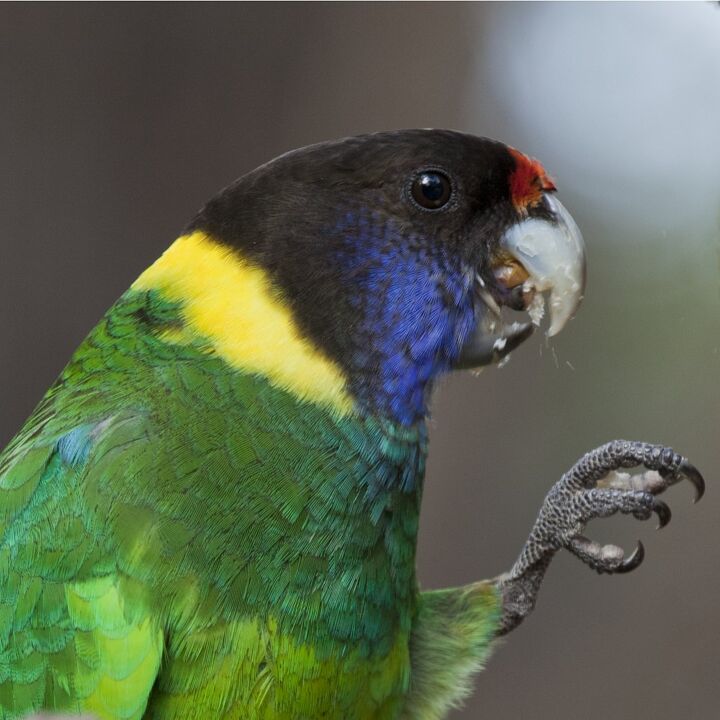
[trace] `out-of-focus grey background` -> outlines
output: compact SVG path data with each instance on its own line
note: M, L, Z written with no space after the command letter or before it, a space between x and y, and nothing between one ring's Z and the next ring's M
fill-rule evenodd
M705 501L693 508L690 487L669 492L675 520L661 533L628 517L592 524L596 538L631 544L642 536L648 551L644 566L627 577L598 577L568 555L559 557L549 572L536 612L495 655L460 718L638 718L698 720L717 716L720 663L720 488L720 92L720 9L709 3L317 4L295 4L1 5L0 15L0 440L9 440L101 313L163 249L206 198L240 174L290 148L345 135L402 127L449 127L498 138L542 159L586 236L589 259L589 290L578 317L550 346L536 337L514 354L508 367L450 377L437 392L419 552L420 577L425 587L458 584L505 571L521 547L546 490L584 450L618 436L670 443L701 467L710 485Z

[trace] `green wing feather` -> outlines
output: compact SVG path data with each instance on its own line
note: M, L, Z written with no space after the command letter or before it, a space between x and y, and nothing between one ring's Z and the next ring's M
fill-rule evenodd
M4 454L0 468L0 508L2 512L2 532L0 546L0 705L2 717L20 717L40 707L76 711L89 710L101 717L141 718L162 657L162 634L156 618L143 605L123 602L123 580L103 546L104 538L88 512L83 492L85 447L97 441L97 454L109 453L127 438L123 423L105 420L78 426L61 436L44 403Z
M419 497L390 489L400 468L418 470L424 459L416 430L398 433L375 422L337 421L328 412L271 387L264 379L229 370L198 338L181 339L177 310L152 293L128 293L98 325L1 459L0 614L0 705L4 717L18 717L35 709L90 710L101 717L199 718L204 717L396 717L410 679L408 640L414 609L414 551Z
M316 405L303 403L258 377L236 372L215 356L201 338L186 335L177 308L153 293L130 293L120 300L88 338L0 460L0 718L17 718L40 708L91 713L100 718L161 718L167 720L211 718L340 718L344 720L442 717L486 655L500 605L492 592L445 591L441 594L417 594L414 559L425 448L424 428L401 428L373 419L339 419Z

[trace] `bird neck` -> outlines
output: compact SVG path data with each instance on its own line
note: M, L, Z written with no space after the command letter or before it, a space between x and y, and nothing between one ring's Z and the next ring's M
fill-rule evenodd
M450 370L475 323L471 289L473 278L459 268L457 258L441 244L403 231L391 222L385 222L369 213L347 213L332 230L337 248L335 260L344 285L351 289L347 294L349 309L345 326L337 328L343 339L334 343L342 346L341 357L348 373L350 391L361 410L393 421L402 426L412 426L425 420L435 379Z
M201 337L232 369L263 376L273 385L303 400L328 408L340 418L352 414L373 417L408 427L424 423L434 379L450 369L475 321L469 290L472 280L454 267L450 252L366 215L347 213L328 233L325 246L333 247L332 256L322 264L308 252L302 252L307 277L288 276L288 268L298 265L288 250L282 259L255 257L249 249L236 249L199 230L180 237L131 287L135 291L156 293L179 308L180 324L162 332L167 341L184 343Z

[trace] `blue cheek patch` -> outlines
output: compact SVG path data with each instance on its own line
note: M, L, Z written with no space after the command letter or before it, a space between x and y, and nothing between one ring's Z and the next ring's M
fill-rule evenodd
M353 392L361 406L372 412L387 416L404 425L415 423L426 415L430 381L438 375L449 370L475 323L471 295L472 277L462 271L458 260L440 244L414 234L404 235L398 227L375 212L362 211L358 213L346 212L331 232L339 243L337 258L339 268L352 292L351 303L358 311L357 346L354 353Z

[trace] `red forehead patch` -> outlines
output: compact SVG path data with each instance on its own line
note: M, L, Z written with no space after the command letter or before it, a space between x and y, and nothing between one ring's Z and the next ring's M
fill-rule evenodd
M511 200L518 212L524 213L531 207L539 202L544 191L555 191L556 187L539 161L531 158L513 148L508 148L515 162L515 168L511 174L509 180Z

